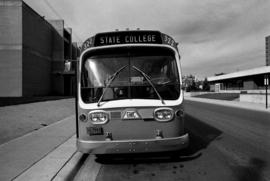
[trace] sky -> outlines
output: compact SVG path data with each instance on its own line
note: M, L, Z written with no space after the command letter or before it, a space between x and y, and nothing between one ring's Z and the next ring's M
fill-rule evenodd
M124 30L127 28L131 29L158 30L171 36L179 43L179 51L181 55L181 59L182 71L184 75L194 74L200 80L218 73L229 73L259 67L265 65L265 37L270 35L270 0L162 0L68 0L23 0L42 16L48 19L64 19L66 27L71 27L73 31L73 41L81 42L94 35L99 32L114 31L115 29Z

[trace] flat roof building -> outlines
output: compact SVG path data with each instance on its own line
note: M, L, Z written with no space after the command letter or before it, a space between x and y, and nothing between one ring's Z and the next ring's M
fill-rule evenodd
M266 61L266 66L270 66L270 36L266 36L268 37L265 37L265 47Z
M265 77L266 76L270 76L270 36L266 36L268 37L265 37L265 47L266 57L265 61L266 61L265 66L236 72L226 74L222 74L217 76L208 77L207 79L210 83L210 90L215 91L229 91L236 90L234 91L247 90L261 90L265 89L264 81Z
M266 87L264 83L265 78L267 75L269 79L270 77L270 66L262 66L264 67L259 67L242 71L226 74L217 76L209 77L206 79L209 81L210 85L210 90L215 92L238 93L240 94L239 99L240 101L245 102L252 102L259 103L263 104L266 103ZM267 99L269 104L270 98L270 96L268 91L268 97Z
M75 71L69 73L69 78L65 78L64 67L64 59L73 59L72 52L79 52L77 47L73 50L75 44L72 41L72 32L70 28L68 29L64 28L64 20L46 20L25 3L21 0L0 0L0 82L1 86L0 91L0 97L22 97L29 96L52 95L69 95L73 93L65 84L71 84L72 80L70 79L75 79Z
M233 90L240 90L238 91L245 90L263 90L265 89L264 82L264 78L266 74L270 75L270 66L262 66L264 67L259 67L255 68L232 73L209 77L207 79L210 83L212 92L214 89L215 91L214 85L218 83L219 85L220 83L220 90L228 91Z

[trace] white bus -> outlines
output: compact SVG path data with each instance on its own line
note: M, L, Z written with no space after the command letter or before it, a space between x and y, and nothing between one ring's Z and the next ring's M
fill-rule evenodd
M135 30L137 31L117 31L113 32L99 33L84 42L79 62L78 75L78 88L76 117L77 125L77 149L83 153L100 154L140 153L153 152L174 151L182 149L188 146L189 137L184 128L183 92L181 88L182 84L180 62L180 56L177 47L177 43L169 36L158 31Z

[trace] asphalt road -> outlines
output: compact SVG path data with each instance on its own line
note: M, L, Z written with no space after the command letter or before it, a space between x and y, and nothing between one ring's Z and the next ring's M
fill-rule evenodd
M198 102L186 101L187 125L188 130L193 134L190 135L195 135L206 143L205 151L213 156L211 149L217 152L217 159L223 158L219 163L226 165L230 170L224 170L224 174L232 176L230 180L249 181L253 181L270 180L270 170L269 166L270 160L270 114L266 112L262 112L230 107ZM212 175L216 173L212 171ZM206 159L205 162L209 162Z
M131 180L150 180L161 181L165 180L192 181L261 181L270 180L270 170L269 166L270 160L270 113L228 107L205 103L190 101L185 101L186 119L186 128L190 135L190 147L186 150L180 152L178 157L171 157L169 153L163 154L140 155L113 157L103 157L92 160L85 160L85 162L73 180L84 180L88 174L92 174L90 170L94 168L91 162L95 162L97 169L96 181Z

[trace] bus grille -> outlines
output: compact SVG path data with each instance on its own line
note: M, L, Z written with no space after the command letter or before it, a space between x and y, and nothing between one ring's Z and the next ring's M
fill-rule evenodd
M121 112L111 112L111 119L121 119Z

